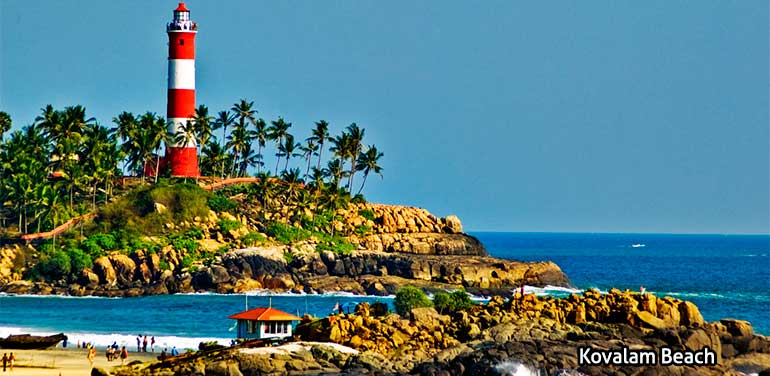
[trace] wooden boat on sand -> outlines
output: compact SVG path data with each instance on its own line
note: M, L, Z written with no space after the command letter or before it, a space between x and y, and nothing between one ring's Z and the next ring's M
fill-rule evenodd
M0 348L5 349L38 350L41 349L47 349L53 347L62 341L66 340L67 336L61 333L49 336L37 336L28 334L10 335L4 339L0 339Z

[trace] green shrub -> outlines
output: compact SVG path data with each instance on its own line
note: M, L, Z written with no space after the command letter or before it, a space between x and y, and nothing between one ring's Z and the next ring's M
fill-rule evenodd
M351 200L352 203L357 204L364 204L367 202L363 195L361 194L356 194Z
M287 250L283 252L284 261L285 260L287 264L291 264L294 260L294 254L290 251Z
M474 302L470 299L470 295L462 288L449 293L439 292L434 295L433 302L434 306L439 313L443 313L456 312L467 309L473 306Z
M440 314L444 314L444 312L448 312L451 310L450 305L451 305L450 300L449 294L444 292L437 292L433 298L433 303L434 307Z
M165 260L161 259L159 262L159 266L161 270L165 271L166 270L170 270L170 264Z
M203 239L203 230L199 227L195 226L190 228L184 233L185 238L186 237L191 238L199 240Z
M406 316L413 308L428 307L432 307L432 302L430 301L422 290L413 286L406 286L397 290L394 301L394 305L397 313L402 316Z
M70 250L69 254L70 262L70 270L72 274L75 274L86 268L92 268L93 264L91 256L79 248L75 248Z
M231 212L237 207L236 203L225 196L220 194L216 194L210 198L209 198L208 202L208 206L214 211L218 213L225 211Z
M354 233L359 236L363 236L372 232L372 228L370 226L364 225L363 224L355 227Z
M191 266L194 260L192 256L190 255L185 255L180 262L179 266L182 268L187 268Z
M104 250L96 240L89 237L81 242L80 247L81 250L95 258L101 257L106 254Z
M266 237L261 234L257 232L249 232L249 233L242 237L241 239L242 243L246 246L254 246L258 244L262 244L267 240Z
M372 210L368 209L362 209L358 211L358 214L365 219L374 221L375 217L374 213Z
M54 250L41 256L36 267L39 274L48 280L58 280L69 276L71 269L71 261L68 254L60 250Z
M268 225L267 234L275 239L279 242L286 244L309 239L311 236L310 232L301 228L277 222Z
M173 236L169 238L171 245L178 251L184 250L191 254L197 252L201 244L194 239L180 235L176 235L178 236Z
M243 226L243 223L239 221L235 220L231 220L223 219L224 220L219 220L217 223L218 226L220 231L224 233L228 233L229 231L236 230Z
M119 245L117 241L115 236L111 233L103 234L105 233L97 233L99 234L94 234L88 237L86 240L90 240L96 244L102 249L106 251L110 251L117 250Z
M349 243L343 239L338 237L332 237L328 236L321 240L316 247L316 251L321 252L327 251L331 251L339 255L347 255L352 253L356 249L355 245Z
M465 290L461 288L452 292L449 294L450 300L450 306L453 311L458 311L465 310L473 306L474 304L469 295Z

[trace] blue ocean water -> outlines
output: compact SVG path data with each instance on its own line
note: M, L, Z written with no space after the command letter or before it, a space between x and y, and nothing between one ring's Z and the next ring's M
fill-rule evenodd
M659 296L667 295L694 302L706 320L712 321L727 317L750 321L758 333L770 335L770 235L683 235L661 234L597 234L575 233L473 233L482 242L492 256L525 261L537 261L550 260L558 264L578 289L596 288L605 291L613 287L638 291L642 286Z
M609 234L499 233L474 233L482 242L492 256L525 261L551 260L557 263L570 278L577 289L595 287L605 291L613 287L637 291L642 286L660 296L667 295L695 302L708 321L729 317L751 321L758 333L770 335L770 236ZM82 340L104 346L116 341L122 345L135 346L137 334L155 336L159 347L195 348L201 340L215 340L226 345L234 336L233 321L226 316L245 310L247 295L182 294L178 295L124 298L9 296L0 294L0 337L21 333L45 334L63 332L69 336L72 344ZM344 295L299 295L259 292L248 295L248 307L271 306L295 314L327 315L337 303L352 309L355 303L381 301L392 304L392 297L367 297ZM570 290L554 288L528 289L533 293L564 295Z

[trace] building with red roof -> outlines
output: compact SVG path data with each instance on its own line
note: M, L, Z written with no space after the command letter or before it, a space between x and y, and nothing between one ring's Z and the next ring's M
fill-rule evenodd
M294 321L302 320L298 317L271 307L266 308L261 307L252 309L229 316L228 318L237 320L237 337L240 339L255 339L278 338L290 337L292 333Z

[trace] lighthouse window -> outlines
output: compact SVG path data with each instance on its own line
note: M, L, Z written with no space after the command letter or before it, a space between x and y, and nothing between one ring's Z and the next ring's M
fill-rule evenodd
M180 39L179 42L180 45L184 45L184 39Z

